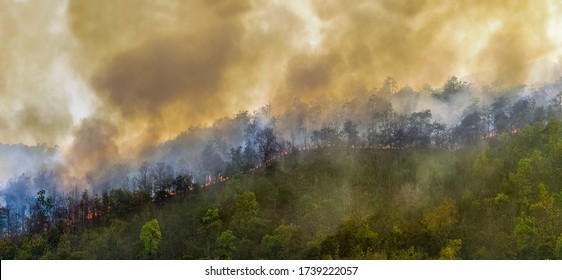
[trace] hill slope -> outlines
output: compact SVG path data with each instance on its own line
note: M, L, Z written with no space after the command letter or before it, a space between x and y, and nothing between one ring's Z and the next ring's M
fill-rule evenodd
M90 200L107 205L106 212L72 224L58 224L36 234L2 239L0 246L3 259L26 258L133 259L137 258L186 259L234 258L239 259L437 259L543 259L562 258L562 183L562 122L552 122L547 125L538 123L514 134L508 133L455 150L389 149L330 147L292 153L263 168L203 187L192 185L184 192L170 194L163 199L154 201L141 191L115 189ZM141 227L154 218L158 221L156 230L162 234L151 251L140 238Z

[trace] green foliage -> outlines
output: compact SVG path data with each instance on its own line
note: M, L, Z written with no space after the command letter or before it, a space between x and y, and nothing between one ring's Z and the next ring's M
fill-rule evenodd
M282 224L275 229L272 235L268 234L263 237L261 244L261 248L265 257L272 259L297 259L302 250L302 239L300 230L296 225L292 224L286 225Z
M339 259L369 259L376 258L376 251L378 244L378 234L372 230L366 221L361 219L350 219L342 224L334 235L328 236L322 244L321 255L322 253L322 258Z
M536 235L538 234L537 230L535 226L535 219L532 217L527 215L523 215L518 217L516 221L516 225L514 231L515 239L516 237L517 250L521 257L525 258L530 257L531 251L533 246L535 242Z
M204 224L208 224L213 222L219 219L219 210L216 208L212 209L208 209L206 214L202 219L202 220Z
M37 198L37 202L42 206L45 211L48 211L53 207L53 203L52 198L45 198L45 195L46 191L44 190L42 190L37 193L38 197Z
M562 189L560 192L553 194L554 203L555 205L558 209L562 209Z
M0 239L0 259L3 260L7 260L14 259L16 255L17 247L12 240L8 238L3 238L5 239Z
M70 259L71 253L71 247L69 235L65 233L65 234L61 235L59 239L58 245L56 249L55 258L58 259L63 260Z
M562 260L562 234L559 234L561 235L557 238L555 255L556 259L561 260Z
M249 221L253 218L257 216L259 206L256 197L255 193L251 192L245 192L235 197L235 213L233 218L236 222L241 223L245 223Z
M232 259L237 249L237 238L233 233L231 230L226 230L221 233L217 239L217 244L219 248L219 258L222 259Z
M143 244L144 252L148 258L152 258L156 256L158 252L159 247L162 237L159 224L156 218L145 223L142 228L140 232L140 239Z
M79 241L76 242L82 246L74 246L71 239L71 247L79 247L80 250L84 250L77 256L70 256L71 259L77 258L94 259L132 259L135 255L135 251L141 251L141 248L131 247L138 242L138 228L133 231L127 231L129 224L121 220L112 219L107 227L96 228L92 230L86 231L81 234ZM143 255L142 258L147 257Z
M456 224L458 223L459 217L458 210L453 200L449 198L443 198L440 203L437 207L427 212L422 221L429 233L437 239L441 243L444 245L444 242L449 239L451 233L454 229Z
M509 198L506 194L502 193L499 193L494 199L494 200L497 205L501 205L507 203L507 202Z
M453 239L455 240L449 240L447 244L441 251L439 257L440 260L454 260L459 258L459 252L462 247L462 240L458 239Z
M41 235L35 235L25 240L17 252L16 258L25 260L38 259L46 259L53 258L52 254L49 247L47 243Z
M36 235L0 239L0 255L2 259L122 259L145 258L180 259L394 259L562 259L562 185L562 123L550 120L547 125L532 125L515 134L507 132L487 141L453 150L396 149L359 149L335 147L296 152L278 160L274 166L245 172L237 171L236 178L202 188L198 187L155 204L147 192L116 189L102 193L97 204L95 194L86 193L82 201L78 191L76 204L82 202L83 208L97 206L102 214L96 221L75 218L71 224L49 224L56 212L45 193L39 191L34 216L20 227L36 225ZM454 94L458 87L452 79L450 92ZM353 125L349 124L349 140L354 137ZM240 149L232 154L241 161Z

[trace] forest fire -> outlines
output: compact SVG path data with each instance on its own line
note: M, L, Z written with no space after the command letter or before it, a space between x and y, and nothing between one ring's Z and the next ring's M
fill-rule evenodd
M497 136L497 132L495 131L491 131L487 133L480 138L483 139L488 139L495 138Z
M562 135L562 8L557 1L358 1L352 5L344 1L152 1L136 1L133 6L113 1L5 1L0 4L0 37L8 38L0 46L0 258L5 259L266 259L562 259L562 203L560 151Z

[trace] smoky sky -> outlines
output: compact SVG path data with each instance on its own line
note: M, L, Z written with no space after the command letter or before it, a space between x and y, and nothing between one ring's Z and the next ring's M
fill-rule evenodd
M65 8L54 3L40 2L28 5L11 1L0 1L0 142L13 144L23 142L29 144L44 143L50 145L59 144L69 132L72 125L71 113L68 107L70 100L64 88L64 84L58 82L56 75L64 65L64 58L67 47L62 26L65 24L60 15L60 8Z
M54 1L7 1L0 3L0 143L14 143L59 145L71 165L81 171L95 168L114 157L130 155L174 137L191 126L211 124L212 120L271 103L277 111L288 107L295 98L306 101L322 98L349 98L360 92L377 87L389 76L395 78L401 87L407 85L419 90L425 83L437 88L453 75L475 82L500 81L506 85L535 82L536 77L559 77L562 42L562 5L557 0L547 1L415 1L393 0L371 1L270 1L252 0L230 1L221 0L165 1L142 0Z

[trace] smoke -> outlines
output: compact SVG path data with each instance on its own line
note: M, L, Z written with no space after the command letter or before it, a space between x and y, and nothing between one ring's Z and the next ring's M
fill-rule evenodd
M62 159L60 154L58 148L54 147L40 146L29 146L21 144L8 145L4 144L0 144L0 158L2 159L0 162L0 186L9 181L10 178L19 176L23 173L34 174L38 171L45 170L58 164L62 164Z
M252 0L228 1L215 0L175 1L86 1L70 0L66 1L3 1L0 5L0 38L4 39L0 49L0 142L34 144L61 145L70 177L80 177L95 170L109 168L114 161L138 161L141 157L150 156L156 146L177 136L191 126L210 126L213 120L233 115L240 110L254 110L270 102L278 115L291 108L295 99L309 104L345 100L350 107L340 114L362 114L349 108L365 105L350 101L355 96L366 96L374 88L379 88L388 75L411 89L401 92L405 97L423 89L425 84L437 88L453 74L475 84L497 81L505 88L536 81L540 77L557 78L560 73L562 37L559 31L562 9L557 1L365 1L274 1ZM445 119L451 116L448 105L430 98L411 99L395 97L392 101L397 112L433 108L435 116ZM452 115L460 118L473 101L473 95L463 94L450 101L460 110ZM308 120L319 126L334 110L324 110ZM298 120L301 113L295 111L293 118ZM452 126L456 119L446 119Z
M390 76L413 86L418 87L425 83L436 85L447 79L450 75L465 76L485 73L492 79L500 79L509 84L524 83L535 62L557 48L547 36L547 26L549 7L547 2L533 3L522 1L417 1L362 1L353 5L338 1L329 1L314 7L325 24L322 46L325 52L341 57L344 63L336 78L336 85L346 85L345 80L349 79L348 83L363 84L370 82L380 83L385 76Z
M64 26L64 4L57 1L43 1L36 3L1 1L0 6L0 59L0 142L7 143L21 143L32 145L45 143L50 146L62 143L72 127L72 114L70 108L70 93L57 75L61 75L65 64L65 53L69 47Z
M71 147L66 156L69 176L75 175L74 178L80 178L82 172L90 172L94 170L103 170L111 166L118 158L119 150L114 141L118 130L116 126L102 119L97 119L90 117L82 122L75 133L75 139Z

